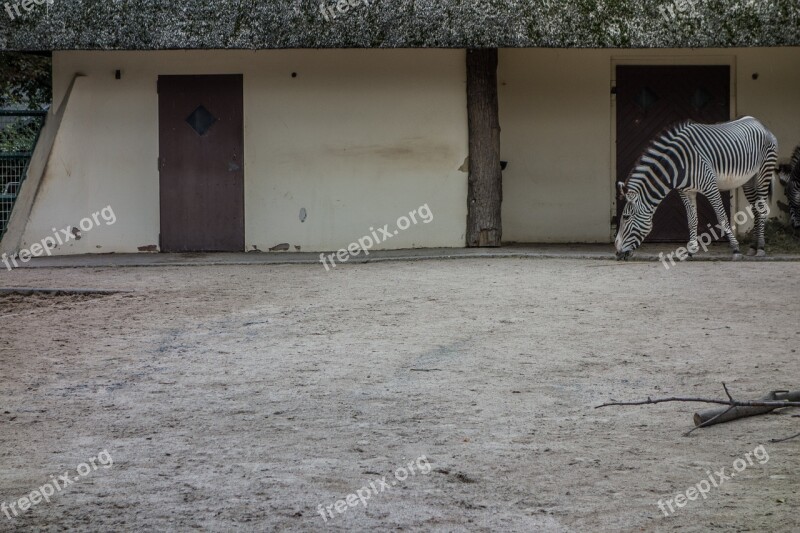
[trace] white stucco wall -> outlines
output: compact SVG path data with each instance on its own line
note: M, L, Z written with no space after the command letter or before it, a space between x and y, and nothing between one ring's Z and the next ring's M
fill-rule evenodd
M52 228L78 224L79 219L111 204L118 221L112 226L101 225L58 249L58 253L129 252L158 243L159 224L158 137L158 97L155 83L159 74L244 74L245 157L245 212L247 249L265 250L285 242L304 251L335 250L369 233L370 227L394 226L397 218L426 203L434 216L432 223L415 225L375 248L463 247L466 212L466 174L459 170L467 155L466 106L464 52L457 50L356 50L294 51L54 52L54 105L59 105L70 80L76 72L84 75L75 86L37 201L23 237L23 247L52 234ZM299 218L301 207L308 213L304 223ZM122 80L115 80L115 69L122 70Z
M772 49L686 50L501 50L498 73L502 158L510 163L504 174L503 224L505 241L526 242L611 242L611 219L614 212L615 143L614 104L610 91L616 64L730 64L732 71L732 116L751 115L757 117L779 138L781 158L787 158L800 141L800 48ZM773 204L781 197L782 191L777 183ZM746 205L742 194L738 205ZM752 73L759 73L757 81L752 79Z
M54 249L54 255L64 254L137 251L137 247L157 243L159 230L158 177L152 158L153 150L157 150L157 131L155 138L150 134L152 113L139 103L142 87L126 87L122 89L123 95L109 92L96 77L76 77L55 142L20 245L22 249L53 235L61 236L60 230L69 226L78 227L82 219L110 206L117 220L110 226L101 218L102 224Z
M609 52L603 51L551 50L515 50L500 50L498 75L501 136L501 158L509 163L503 174L503 240L515 242L609 242L610 130Z
M765 50L737 50L736 100L736 115L753 115L777 136L779 144L780 163L787 163L795 146L800 145L800 48L782 48ZM774 185L770 217L778 216L786 222L789 217L778 209L777 202L787 203L782 187L776 178ZM737 201L740 209L748 205L743 193L739 191ZM744 232L752 227L751 222L741 228ZM758 74L757 79L753 79L753 74Z

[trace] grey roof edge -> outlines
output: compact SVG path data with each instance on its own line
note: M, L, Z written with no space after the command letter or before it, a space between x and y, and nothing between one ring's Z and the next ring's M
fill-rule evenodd
M19 7L23 0L8 0L8 8L0 4L0 51L89 50L252 49L319 48L507 48L715 48L800 46L800 0L484 0L462 1L430 0L229 0L24 0L30 10Z

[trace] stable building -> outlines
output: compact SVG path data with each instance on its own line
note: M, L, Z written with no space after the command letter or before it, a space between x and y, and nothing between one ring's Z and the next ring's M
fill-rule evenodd
M648 141L667 125L685 119L716 123L748 114L759 119L777 136L783 160L800 141L800 9L795 1L733 2L720 13L707 3L679 3L667 10L662 1L599 1L592 6L566 1L511 3L418 1L240 4L209 0L184 5L173 2L97 2L36 4L16 19L0 21L2 50L52 51L53 102L1 243L4 253L20 250L109 206L116 216L114 225L100 225L54 248L52 254L197 251L326 251L339 249L426 204L434 218L388 238L375 248L495 246L505 243L612 243L619 209L614 182L625 177ZM669 198L658 210L652 240L685 242L688 235L681 201ZM747 205L740 191L728 199L732 213ZM776 206L783 193L776 182L772 216L784 216ZM700 226L714 217L703 199Z

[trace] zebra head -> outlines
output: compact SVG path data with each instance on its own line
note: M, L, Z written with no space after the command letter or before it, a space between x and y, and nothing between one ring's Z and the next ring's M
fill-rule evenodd
M617 260L627 260L639 246L652 229L653 215L657 206L648 201L636 190L622 182L618 182L619 198L624 198L626 202L619 223L619 227L615 242Z
M784 185L785 193L789 203L790 222L795 230L800 230L800 145L794 151L791 163L787 169L782 168L779 174L780 182Z

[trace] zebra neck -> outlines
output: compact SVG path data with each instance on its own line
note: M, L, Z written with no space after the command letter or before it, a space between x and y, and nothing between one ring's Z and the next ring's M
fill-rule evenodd
M662 174L657 176L647 177L631 178L628 189L635 190L648 205L657 206L672 190L676 188L676 181L675 177Z

